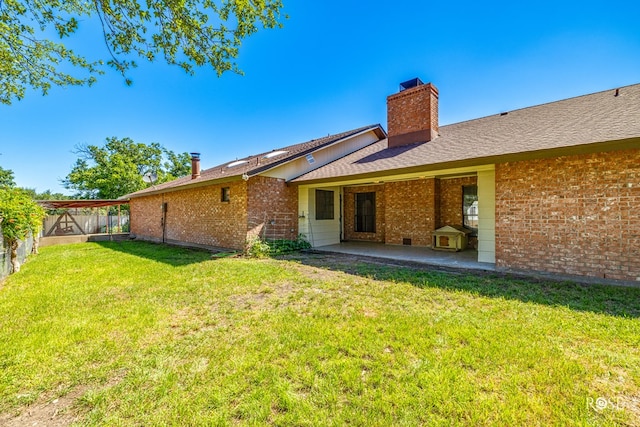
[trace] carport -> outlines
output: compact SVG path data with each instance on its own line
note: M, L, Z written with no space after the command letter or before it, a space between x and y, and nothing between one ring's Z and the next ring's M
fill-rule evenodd
M85 200L40 200L36 202L45 209L57 211L53 215L49 215L44 222L39 246L47 246L56 244L103 240L123 239L128 238L128 214L123 216L121 206L128 204L129 199L97 199ZM117 214L110 214L108 209L104 212L100 212L100 208L109 208L117 205ZM122 226L125 221L127 227Z

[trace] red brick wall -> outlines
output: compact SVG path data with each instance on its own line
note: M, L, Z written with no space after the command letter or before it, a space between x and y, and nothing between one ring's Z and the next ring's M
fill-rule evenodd
M440 204L439 211L440 213L436 228L442 227L446 225L463 225L462 210L462 186L477 185L477 177L472 177L468 177L449 179L444 179L440 180Z
M295 239L298 234L298 190L296 186L287 184L284 180L273 178L259 176L250 178L248 182L248 221L247 228L248 236L258 236L268 239Z
M385 243L385 196L384 185L374 185L372 186L348 187L344 188L344 194L343 198L344 212L343 218L344 236L344 240L359 240ZM355 193L366 193L368 192L376 192L376 233L355 232Z
M432 246L432 233L435 229L437 217L437 202L436 195L437 191L436 178L385 183L386 217L386 243L393 244L403 244L403 238L410 238L413 246Z
M179 242L198 245L238 249L243 249L248 237L257 235L269 239L295 239L298 234L297 213L298 195L296 186L288 186L283 180L265 177L253 177L248 182L238 181L171 192L159 195L131 199L131 232L142 239L162 241L162 202L168 203L165 237L167 242ZM222 187L230 187L230 201L224 203L221 199Z
M161 225L162 217L162 195L154 195L145 197L135 198L130 200L130 229L131 233L143 239L157 241L162 241L162 229Z
M498 267L533 270L635 281L640 279L640 150L636 149L608 153L592 154L500 164L496 165L496 262Z
M132 199L130 203L131 207L131 231L140 238L158 241L162 240L161 220L162 216L161 206L163 202L168 203L165 237L167 242L180 242L208 246L242 249L246 240L247 216L247 190L245 181L237 181L228 183L171 192L164 194ZM221 191L223 187L230 187L230 202L221 202Z
M403 238L411 239L411 244L417 246L432 246L432 233L435 229L447 224L454 225L462 223L462 185L473 185L477 183L477 177L467 177L446 180L432 179L424 179L386 183L382 185L345 188L344 193L344 234L346 240L362 240L393 244L403 244ZM360 192L371 192L376 190L376 233L354 233L354 194Z
M389 147L432 140L438 132L438 91L432 84L425 84L391 95L387 99L387 124L389 139Z

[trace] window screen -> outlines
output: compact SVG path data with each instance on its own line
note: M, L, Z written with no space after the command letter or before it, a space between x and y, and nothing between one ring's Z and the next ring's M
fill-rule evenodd
M463 204L462 208L463 212L463 224L464 226L477 232L478 226L478 201L477 188L476 184L471 186L462 186L463 196Z
M355 193L355 232L368 232L375 233L375 192L370 192L366 193Z
M316 220L330 220L334 219L334 191L320 190L316 190Z

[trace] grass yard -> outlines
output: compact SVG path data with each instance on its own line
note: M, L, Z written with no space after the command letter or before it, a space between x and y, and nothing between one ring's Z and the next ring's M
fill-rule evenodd
M124 426L185 425L500 425L640 425L640 289L541 283L477 275L459 275L372 264L338 256L294 255L281 259L213 258L205 252L134 242L48 246L24 265L21 272L0 283L0 425L120 425Z

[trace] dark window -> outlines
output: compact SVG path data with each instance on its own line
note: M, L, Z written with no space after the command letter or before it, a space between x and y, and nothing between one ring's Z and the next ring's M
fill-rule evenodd
M230 200L230 188L228 187L223 187L221 190L221 201L224 202L229 202Z
M325 190L316 190L316 220L330 220L334 219L334 192Z
M462 208L463 218L463 224L464 226L477 232L478 228L478 201L477 188L476 184L471 186L462 186L463 198Z
M375 192L370 192L366 193L355 193L355 232L366 232L375 233Z

